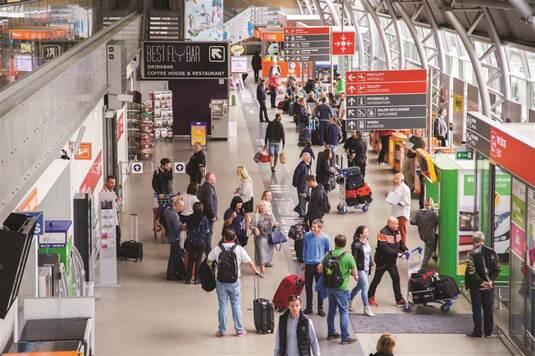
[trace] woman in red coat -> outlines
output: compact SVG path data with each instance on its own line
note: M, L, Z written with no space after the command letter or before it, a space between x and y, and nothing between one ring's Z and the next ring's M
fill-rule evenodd
M280 81L278 72L274 74L269 77L269 84L271 99L271 108L276 108L276 97L281 84Z

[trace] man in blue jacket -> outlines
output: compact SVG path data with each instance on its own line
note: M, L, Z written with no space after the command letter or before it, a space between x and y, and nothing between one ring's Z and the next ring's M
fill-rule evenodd
M269 122L266 104L267 95L266 92L265 83L265 79L261 79L260 82L257 87L257 92L256 96L260 106L259 110L259 114L260 122Z
M306 208L307 198L308 189L306 181L306 177L311 173L311 157L309 152L303 153L301 162L297 166L294 171L293 175L292 184L297 190L298 200L298 204L293 210L298 213L300 217L305 217L306 212Z
M305 275L305 284L307 300L306 308L303 314L312 314L313 310L312 306L313 302L313 295L314 279L316 284L320 276L318 268L324 257L332 248L329 236L322 232L324 222L320 219L314 219L311 224L311 231L305 234L303 244L303 256ZM318 315L322 317L326 315L323 309L323 299L317 296L318 302Z
M323 96L320 100L320 104L316 107L314 112L314 116L318 117L320 126L320 140L322 145L325 144L326 137L328 133L327 132L328 127L330 118L333 117L332 109L327 103L327 98Z

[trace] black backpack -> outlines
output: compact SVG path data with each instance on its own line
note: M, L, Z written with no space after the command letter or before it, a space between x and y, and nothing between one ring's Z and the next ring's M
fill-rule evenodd
M217 280L222 283L233 283L237 281L238 277L238 267L237 257L234 251L237 247L236 243L229 249L225 248L221 242L219 246L221 250L217 264Z
M325 263L323 265L323 283L326 288L338 288L343 284L344 278L342 274L340 263L341 258L345 255L345 251L339 256L335 257L332 251L327 254Z

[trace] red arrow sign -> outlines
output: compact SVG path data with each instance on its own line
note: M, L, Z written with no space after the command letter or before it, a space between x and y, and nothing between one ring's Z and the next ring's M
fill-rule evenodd
M331 51L332 55L351 55L355 54L355 32L333 32L332 34Z
M329 34L330 32L330 27L313 27L301 28L291 27L287 27L285 28L284 29L284 34L299 35L322 35Z
M426 70L392 70L390 71L366 71L346 72L346 81L349 83L360 83L365 82L369 83L388 82L411 82L426 81L427 77Z

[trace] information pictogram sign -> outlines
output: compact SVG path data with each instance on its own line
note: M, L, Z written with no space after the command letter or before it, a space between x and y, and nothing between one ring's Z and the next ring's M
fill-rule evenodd
M314 27L302 28L288 27L284 29L284 40L282 48L282 55L285 61L290 62L319 61L330 61L331 44L330 39L330 27Z
M355 54L355 32L332 32L331 55L351 55Z

